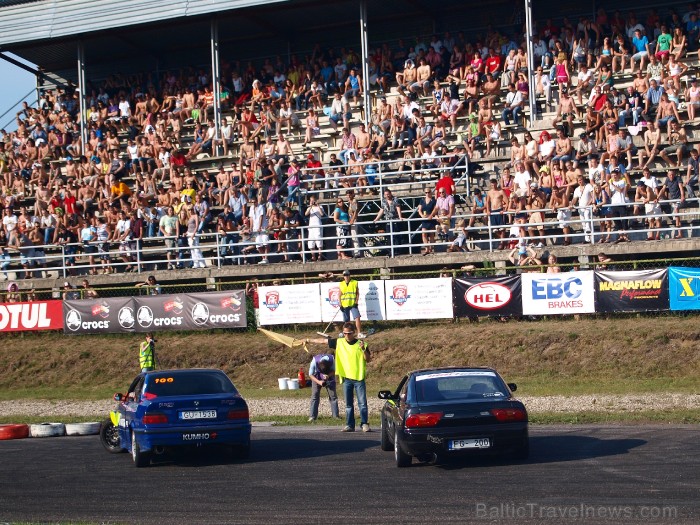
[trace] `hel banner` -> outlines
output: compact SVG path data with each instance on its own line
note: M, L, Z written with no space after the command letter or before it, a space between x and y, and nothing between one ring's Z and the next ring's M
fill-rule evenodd
M0 304L0 332L30 331L47 330L56 330L63 329L62 301L58 300L52 300L48 301L38 301Z
M376 281L358 281L358 290L359 294L358 307L360 313L361 319L373 321L386 320L386 312L384 299L385 293L384 280ZM339 283L321 283L321 306L322 322L327 323L334 319L339 322L343 319L341 314L337 314L340 307L340 288Z
M601 312L625 312L648 311L661 311L669 309L668 279L667 270L619 271L595 271L596 311Z
M81 300L64 300L63 304L64 334L90 334L127 333L136 331L135 310L134 298L112 298Z
M668 270L670 310L700 310L700 269L692 268L670 267Z
M524 315L565 315L595 312L593 271L574 271L563 273L552 274L536 273L525 273L521 275L522 289L522 303Z
M68 334L84 334L150 332L159 332L171 330L205 330L217 328L232 328L245 327L247 323L244 292L239 291L213 293L142 296L130 298L108 298L100 299L63 301L64 332Z
M319 283L313 284L290 285L259 287L259 303L260 325L279 325L301 323L321 323L321 315Z
M490 278L474 278L454 279L454 298L455 316L460 317L499 316L522 316L522 297L520 275L506 277Z
M429 319L448 318L453 318L452 293L452 278L430 278L428 279L410 279L385 281L385 297L387 320L395 320Z

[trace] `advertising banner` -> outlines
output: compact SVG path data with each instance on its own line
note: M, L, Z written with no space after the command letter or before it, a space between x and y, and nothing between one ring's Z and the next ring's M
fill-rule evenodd
M362 320L378 321L386 319L385 299L385 284L383 280L376 281L358 281L359 299L358 306ZM340 290L339 283L321 283L321 306L322 322L327 323L334 319L334 315L337 322L342 321L342 314L338 313L336 316L340 306Z
M598 271L594 273L595 279L596 301L596 312L611 312L661 311L669 309L668 279L666 270L643 270L639 271Z
M288 285L279 286L259 287L259 297L260 325L277 325L303 323L321 323L320 291L319 284L314 284Z
M51 300L49 301L41 301L0 304L0 332L28 331L49 330L57 330L63 328L63 318L62 301L58 300Z
M244 292L238 291L194 294L179 294L84 300L73 300L63 301L63 326L65 334L137 333L171 331L176 330L197 330L245 327L247 323Z
M242 290L224 292L188 294L185 295L185 329L194 330L221 328L239 328L247 325L245 292Z
M127 333L136 331L135 303L133 298L107 298L84 300L67 300L63 302L64 334L88 334Z
M520 275L506 277L488 278L467 278L454 280L454 300L455 316L460 317L501 316L522 316L522 297Z
M700 310L700 269L692 268L670 267L668 271L670 306L670 310Z
M388 320L435 319L453 317L452 293L452 278L430 278L428 279L407 279L385 281L385 292L386 314Z
M576 271L556 274L532 273L521 274L522 290L523 315L568 315L595 312L593 271Z

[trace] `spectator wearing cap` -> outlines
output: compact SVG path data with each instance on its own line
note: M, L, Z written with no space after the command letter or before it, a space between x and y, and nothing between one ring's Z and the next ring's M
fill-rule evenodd
M81 291L74 289L72 285L67 281L62 284L63 286L62 298L65 302L65 300L80 300Z

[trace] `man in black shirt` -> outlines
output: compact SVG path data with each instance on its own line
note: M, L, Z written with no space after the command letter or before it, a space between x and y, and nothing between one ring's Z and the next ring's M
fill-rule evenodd
M298 212L288 207L284 207L284 214L285 222L284 227L286 231L287 247L285 254L285 261L291 260L294 261L300 260L301 244L299 241L300 235L299 228L302 224L302 219Z
M670 203L672 211L671 215L674 219L676 231L674 238L679 239L683 237L681 229L681 218L678 211L685 205L685 193L683 183L677 175L676 170L668 170L667 178L665 183L659 192L659 198L675 201L675 202Z

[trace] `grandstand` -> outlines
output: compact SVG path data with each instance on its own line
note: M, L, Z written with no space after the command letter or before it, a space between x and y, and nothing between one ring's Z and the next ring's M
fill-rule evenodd
M40 100L22 110L2 138L3 249L0 270L9 279L22 279L38 290L57 290L66 277L88 275L97 286L124 282L123 272L156 272L159 282L251 276L313 276L347 267L383 273L468 265L505 271L529 243L542 259L552 253L560 262L588 266L601 250L618 259L691 257L698 248L697 160L699 90L692 80L698 68L698 31L687 3L613 1L586 13L575 3L544 1L534 6L535 35L528 51L525 27L526 11L511 2L492 2L489 6L446 0L437 11L428 2L255 2L153 1L147 9L136 3L34 1L3 3L0 9L0 46L37 65ZM660 58L637 75L630 69L636 30L649 41L649 54ZM657 104L660 93L651 80L661 83L670 100ZM647 122L659 122L662 131L656 136ZM637 114L627 106L636 99L641 106ZM667 178L671 166L679 173Z

